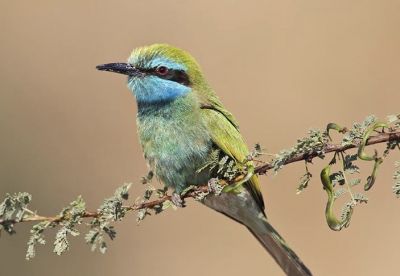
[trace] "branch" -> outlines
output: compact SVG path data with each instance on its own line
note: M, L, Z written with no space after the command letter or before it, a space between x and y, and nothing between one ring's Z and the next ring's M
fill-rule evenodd
M15 219L0 219L0 225L9 224L15 224L25 222L40 222L45 221L53 223L59 223L66 219L65 217L61 216L43 216L37 215L32 212L34 214L26 216L19 220ZM156 200L141 203L137 204L127 205L122 206L121 208L127 211L136 211L144 209L153 209L157 207L157 206L161 206L164 202L173 200L171 195L165 195L160 198ZM201 186L195 188L191 191L181 196L182 199L191 198L196 198L200 192L208 193L208 189L207 185ZM86 211L80 216L83 218L98 218L103 214L98 211Z
M368 139L366 144L367 146L381 143L385 143L393 141L400 141L400 131L393 131L395 132L381 133L377 135L372 136ZM324 153L329 153L336 152L334 153L344 152L350 149L356 148L360 145L352 144L347 145L333 144L326 144L324 147ZM320 155L315 151L311 153L301 153L294 156L284 162L284 166L285 165L296 162L303 161L311 162L312 159ZM257 174L265 174L269 170L273 169L274 166L270 163L266 163L266 164L259 166L254 169Z
M157 208L167 201L172 201L172 195L165 195L156 200L124 206L121 207L128 211L137 211L143 209L153 209ZM14 224L24 222L37 222L46 221L54 223L58 223L62 221L64 217L58 216L53 217L49 216L40 216L35 214L23 218L18 221L14 219L8 220L0 219L0 224ZM368 139L366 145L371 145L390 142L391 141L400 141L400 131L393 131L395 132L379 133L378 135L372 136ZM283 165L285 165L301 161L311 162L313 158L318 157L320 154L316 151L309 153L300 153L286 160ZM338 153L358 147L358 145L352 144L347 145L331 144L324 144L324 153L331 153L333 152ZM190 191L181 196L182 199L191 198L198 198L199 194L204 193L209 193L208 184L196 187L192 187ZM254 172L260 175L266 174L266 172L274 168L271 162L256 167ZM82 218L97 218L101 216L101 212L95 211L85 211L82 216ZM221 184L223 185L230 184L226 182Z
M211 193L218 194L236 189L244 178L249 176L252 170L255 174L263 175L272 170L276 172L286 165L305 160L306 172L300 179L298 193L307 187L312 175L309 171L307 166L316 157L324 159L326 154L334 153L332 160L324 168L321 173L321 181L328 198L325 215L329 227L336 231L348 226L355 206L360 203L366 203L368 198L360 193L353 194L352 188L361 182L360 178L349 177L353 174L359 172L359 168L354 162L358 159L364 161L374 161L374 167L363 188L367 192L374 184L379 166L392 149L400 149L400 115L393 115L388 117L388 123L378 122L374 116L368 116L363 122L353 124L352 128L348 130L332 123L328 125L326 131L310 130L309 136L298 140L294 146L271 156L269 161L253 168L249 161L259 163L258 157L264 154L258 144L243 162L237 162L222 154L220 150L214 150L210 155L209 160L199 171L206 169L218 171L217 178L211 180L205 185L189 187L179 195L181 199L192 198L199 201ZM126 204L129 195L128 190L132 184L125 184L116 190L113 196L104 200L101 206L95 211L88 211L81 196L73 201L56 216L42 216L28 209L32 196L27 193L7 194L5 200L0 203L0 229L10 234L15 234L14 225L24 222L36 222L31 230L26 258L31 260L35 255L35 245L45 243L43 232L49 228L59 227L54 244L54 252L59 255L69 249L68 235L75 236L79 234L77 226L87 219L90 229L85 236L86 242L92 246L92 250L98 248L103 254L107 247L104 237L108 236L111 240L115 238L116 232L112 224L123 219L127 213L133 211L137 211L137 222L142 221L148 214L158 214L171 207L176 209L175 200L175 195L168 194L167 188L157 189L149 184L153 175L151 172L147 177L143 178L142 183L147 185L143 198L139 198L132 204ZM335 200L345 194L350 194L351 201L343 206L340 220L335 215L333 209ZM380 157L377 151L371 156L364 151L365 146L386 143L386 149ZM400 197L400 162L394 175L395 183L393 190L396 196ZM332 143L329 134L330 129L344 134L340 143ZM331 172L331 167L337 163L337 157L341 162L341 166L338 171ZM346 150L358 148L357 154L353 155L346 154ZM344 184L347 189L342 188Z

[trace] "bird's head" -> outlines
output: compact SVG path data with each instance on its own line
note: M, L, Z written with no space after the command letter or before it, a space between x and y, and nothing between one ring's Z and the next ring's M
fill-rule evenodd
M189 93L192 89L206 84L199 66L195 60L191 55L184 51L166 44L155 44L134 49L129 58L127 63L110 63L96 66L98 70L108 71L128 75L128 87L134 94L137 100L138 104L146 104L170 102Z

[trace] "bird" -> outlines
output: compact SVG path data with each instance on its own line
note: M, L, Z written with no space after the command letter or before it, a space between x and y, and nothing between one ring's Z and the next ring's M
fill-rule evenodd
M210 156L218 152L218 158L224 158L245 166L249 173L231 189L227 189L218 195L211 193L202 199L202 203L247 227L264 248L275 260L287 275L311 275L310 271L269 222L266 216L264 202L258 177L253 173L251 160L246 160L249 151L241 134L236 119L223 105L207 81L198 63L192 55L182 49L166 44L160 43L135 48L126 62L117 62L98 65L96 69L127 75L127 86L134 96L137 104L137 132L144 156L150 169L165 186L174 190L174 195L178 195L177 205L179 202L179 194L189 187L208 183L217 177L215 169L203 169L204 165L210 160Z

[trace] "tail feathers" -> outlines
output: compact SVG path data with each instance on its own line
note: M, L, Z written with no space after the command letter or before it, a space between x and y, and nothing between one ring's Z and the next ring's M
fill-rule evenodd
M275 260L287 275L294 276L309 276L313 274L310 271L303 263L293 250L290 249L284 240L270 224L265 216L264 212L260 208L257 202L250 193L245 190L239 195L232 193L223 193L218 196L210 194L203 199L203 204L217 211L246 226L266 250Z
M286 274L292 276L308 276L312 275L311 271L307 268L293 250L291 250L284 240L272 226L265 220L266 231L255 231L249 227L247 227L251 233L255 236L260 243L269 253L275 260Z

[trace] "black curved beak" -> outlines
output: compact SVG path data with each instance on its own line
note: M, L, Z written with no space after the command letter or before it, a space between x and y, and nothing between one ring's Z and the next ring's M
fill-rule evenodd
M131 76L137 76L142 74L141 71L134 67L130 64L126 63L107 63L109 64L105 64L97 65L96 68L97 69L101 71L107 71L116 73L123 74Z

